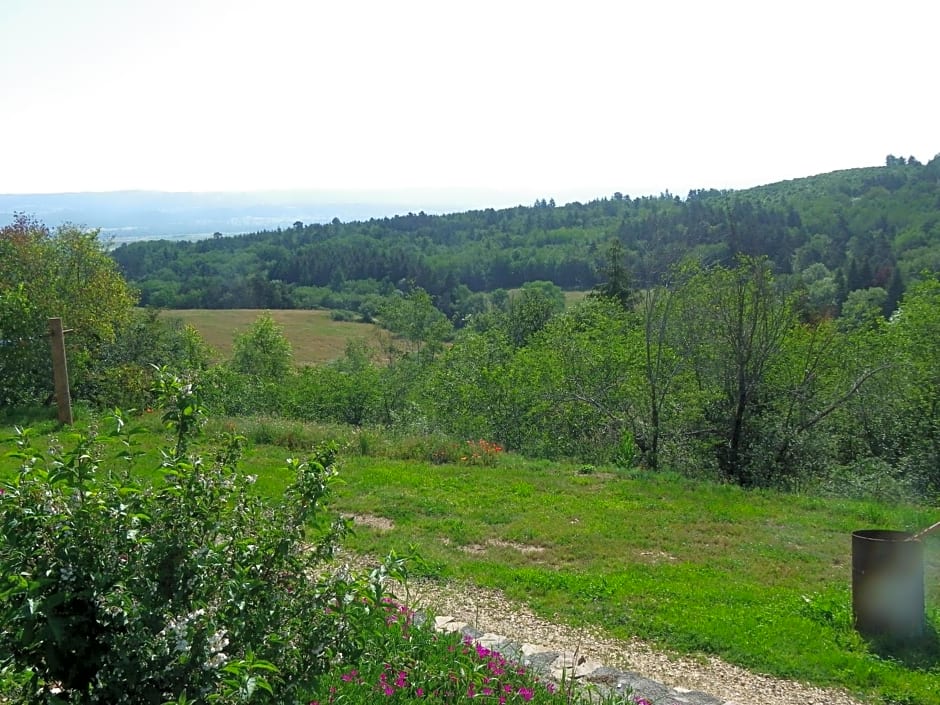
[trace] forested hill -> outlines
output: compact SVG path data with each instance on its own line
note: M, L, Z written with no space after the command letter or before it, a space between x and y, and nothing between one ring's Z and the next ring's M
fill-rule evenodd
M479 292L518 287L527 281L548 280L563 288L590 288L598 283L613 241L620 240L627 269L638 287L653 284L675 263L690 256L706 263L729 263L737 253L768 256L780 277L800 277L817 306L837 306L851 290L880 287L888 292L888 306L899 298L905 284L924 270L940 272L940 154L927 164L890 156L885 166L846 170L739 191L694 190L684 198L667 193L654 197L633 198L619 193L589 202L560 205L542 199L533 205L432 216L422 213L358 222L296 225L287 229L193 242L148 241L123 245L112 252L128 279L141 290L142 304L171 308L230 307L286 308L322 305L355 309L398 288L416 285L431 293L440 308L456 319Z

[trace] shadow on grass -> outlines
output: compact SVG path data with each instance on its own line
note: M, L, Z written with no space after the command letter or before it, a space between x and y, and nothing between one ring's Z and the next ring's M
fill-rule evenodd
M869 637L868 642L871 652L883 659L896 662L911 670L930 672L936 670L940 663L940 632L935 624L928 621L925 626L924 632L920 637L896 638L882 636L878 637Z
M32 405L30 406L0 407L0 426L40 426L53 428L58 425L56 406Z

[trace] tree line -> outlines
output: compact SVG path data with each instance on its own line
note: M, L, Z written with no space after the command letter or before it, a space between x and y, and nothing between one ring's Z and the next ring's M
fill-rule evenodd
M885 167L848 170L742 191L695 190L682 199L667 192L655 197L632 198L619 193L589 202L559 206L542 198L533 205L434 216L420 213L352 223L296 224L290 228L194 242L147 241L122 245L111 253L126 278L140 291L142 304L167 308L291 308L324 307L373 312L380 300L394 291L417 285L432 295L442 311L457 323L480 304L474 294L518 287L527 281L544 280L566 289L590 289L602 281L602 267L611 242L619 242L629 274L640 288L654 285L679 261L691 257L706 265L730 265L738 254L767 257L776 275L805 283L812 305L822 313L837 313L852 291L875 289L885 312L893 310L906 286L924 271L940 271L939 157L926 163L889 157Z

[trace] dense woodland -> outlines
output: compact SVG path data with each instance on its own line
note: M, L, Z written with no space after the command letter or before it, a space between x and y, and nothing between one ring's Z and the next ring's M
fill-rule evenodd
M559 204L541 199L533 205L433 216L422 213L351 223L295 224L294 228L192 242L149 241L123 245L112 252L126 278L141 291L141 304L167 308L298 308L322 306L374 313L382 296L417 286L433 295L436 306L456 323L485 306L481 293L516 288L528 281L549 281L564 289L590 289L604 279L603 269L613 241L619 242L628 274L640 289L655 285L679 261L690 258L707 265L731 263L736 255L767 256L777 277L796 279L806 287L813 308L837 312L851 290L884 289L884 311L892 311L905 287L923 271L940 271L940 157L922 165L917 159L888 156L885 167L853 169L739 191L694 190L684 198L670 194L636 198L618 193L586 203Z

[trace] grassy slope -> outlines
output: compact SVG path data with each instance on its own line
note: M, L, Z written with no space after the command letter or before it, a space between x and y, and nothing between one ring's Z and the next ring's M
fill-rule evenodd
M415 544L429 565L421 570L431 576L460 578L504 590L549 619L594 624L619 637L639 636L678 651L713 653L760 672L847 688L872 698L887 697L894 702L940 705L940 651L934 641L931 651L881 658L851 630L851 530L876 527L914 529L934 522L936 510L748 491L663 475L579 474L577 467L503 457L496 468L430 464L364 457L345 457L332 506L338 511L387 517L396 525L387 533L361 527L350 541L352 547L377 554ZM275 446L257 446L244 458L242 469L259 475L259 491L278 496L288 480L280 470L284 457L295 453ZM932 626L940 626L940 538L927 544L927 594ZM157 476L159 435L151 433L139 437L147 453L141 463L147 475ZM0 458L0 477L16 467L10 458ZM145 422L152 431L158 427L154 414ZM48 433L50 422L39 426Z
M923 657L927 669L907 668L874 656L851 629L851 531L874 527L913 529L927 525L935 516L929 510L756 492L662 476L579 475L573 468L506 460L496 469L428 465L358 458L348 460L335 504L345 511L392 518L396 528L384 534L362 527L353 544L366 552L403 551L414 543L432 566L430 573L470 579L482 585L500 588L547 617L597 625L622 638L637 635L680 651L713 653L757 671L924 703L940 703L940 672L935 651ZM940 541L931 540L927 553L928 608L936 626L940 610Z
M318 364L342 357L347 340L371 340L377 329L372 325L331 320L329 311L319 310L270 310L271 316L283 329L285 335L293 347L295 363L300 366ZM178 318L194 326L213 349L218 351L224 359L231 356L233 336L246 331L264 311L251 309L190 309L165 311L162 315L168 318Z

